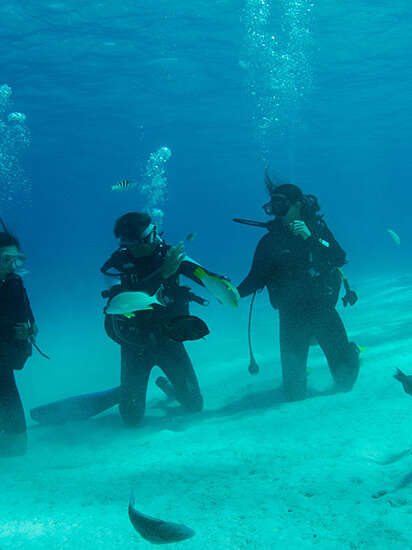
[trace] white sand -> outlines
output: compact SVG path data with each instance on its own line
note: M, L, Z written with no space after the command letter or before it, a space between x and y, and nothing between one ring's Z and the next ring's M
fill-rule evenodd
M280 390L280 371L273 313L268 309L266 297L259 297L256 315L256 353L262 373L253 379L247 372L246 325L247 303L238 317L232 312L213 308L208 320L213 331L207 342L191 343L189 349L198 371L206 404L205 411L195 417L168 415L159 407L159 391L152 387L146 421L141 429L124 430L116 410L85 423L49 428L30 427L30 449L26 457L1 460L0 549L72 549L77 550L147 548L151 545L140 538L129 523L127 508L131 487L135 488L137 508L148 514L186 524L196 531L196 536L173 547L208 550L273 549L412 549L412 484L379 498L371 497L382 489L393 489L412 469L412 400L392 376L397 366L412 374L412 279L367 280L359 289L362 298L356 308L341 310L350 334L360 345L367 346L358 383L350 394L316 396L299 403L284 404ZM87 346L91 372L105 371L102 379L78 383L78 393L116 385L118 350L107 340L92 362L94 345ZM40 369L51 375L53 367L36 359L19 377L26 408L66 395L65 386L34 389ZM312 349L310 361L310 387L326 389L331 380L319 349ZM68 376L64 361L50 379ZM67 363L83 351L74 345L67 352ZM76 372L85 375L85 359L80 359ZM28 378L33 386L31 393L26 386Z

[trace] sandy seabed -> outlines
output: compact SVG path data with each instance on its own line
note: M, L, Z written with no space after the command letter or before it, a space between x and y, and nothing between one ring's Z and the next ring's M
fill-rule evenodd
M412 276L369 280L359 290L363 298L355 308L342 311L351 338L364 347L360 377L352 393L329 394L330 376L319 349L311 349L309 368L310 397L303 402L285 404L280 387L280 369L273 316L264 298L255 314L256 354L262 373L253 378L248 374L245 338L246 304L237 328L233 317L218 315L209 340L188 346L199 375L205 401L204 413L185 417L174 404L166 404L156 387L150 390L146 421L138 430L124 430L116 409L86 422L50 427L29 426L30 450L25 457L1 460L0 549L59 549L92 550L146 548L152 546L135 532L127 516L128 499L132 487L136 495L136 506L144 513L167 520L185 523L197 532L194 538L171 546L196 550L287 549L412 549L412 399L391 376L398 367L412 375ZM23 396L26 407L35 405Z

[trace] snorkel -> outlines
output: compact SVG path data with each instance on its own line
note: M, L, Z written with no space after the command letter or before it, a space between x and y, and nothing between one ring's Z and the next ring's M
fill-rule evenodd
M3 228L5 234L6 233L10 235L10 232L8 230L6 225L5 224L4 220L0 217L0 222Z

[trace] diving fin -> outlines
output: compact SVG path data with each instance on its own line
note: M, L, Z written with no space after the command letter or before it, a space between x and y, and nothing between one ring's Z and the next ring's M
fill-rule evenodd
M98 414L118 404L120 399L120 387L116 387L105 391L71 397L34 408L30 410L30 416L36 422L43 425L62 424L62 423L85 420Z

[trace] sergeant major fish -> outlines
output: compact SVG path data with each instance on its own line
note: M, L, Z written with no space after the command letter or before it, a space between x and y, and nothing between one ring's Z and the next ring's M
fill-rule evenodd
M111 190L114 191L128 191L136 187L137 186L137 182L133 180L124 179L117 182L116 184L112 185Z

